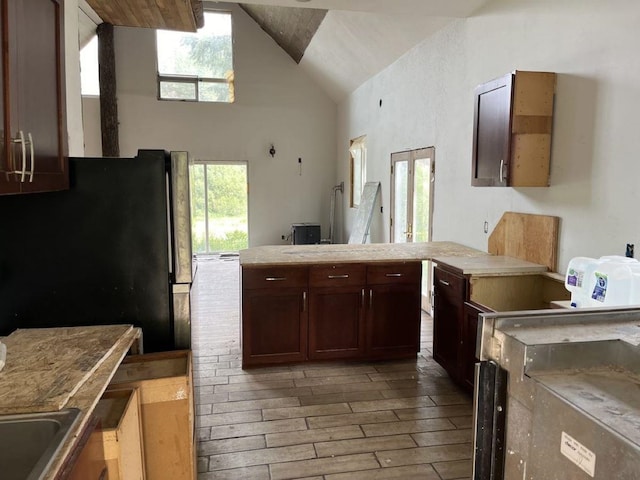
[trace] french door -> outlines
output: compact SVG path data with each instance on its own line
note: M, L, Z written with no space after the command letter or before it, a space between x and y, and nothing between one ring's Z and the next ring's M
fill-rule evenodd
M408 151L392 153L391 158L391 243L425 242L431 241L432 229L434 162L435 148L429 147ZM422 280L422 308L431 312L429 291L431 283L431 262L424 262Z

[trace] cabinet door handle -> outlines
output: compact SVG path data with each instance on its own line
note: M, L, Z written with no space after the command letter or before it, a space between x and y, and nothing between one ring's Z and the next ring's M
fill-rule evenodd
M26 145L24 133L21 129L13 142L17 144L20 144L21 148L21 170L15 170L13 173L20 174L21 178L20 177L20 182L24 182L26 174Z
M445 286L449 286L450 284L450 283L444 280L440 279L439 278L439 283Z
M364 287L361 291L361 308L364 309L365 305L365 291Z
M302 296L302 303L303 301L302 308L302 312L306 312L307 294L307 292L305 291L303 291Z
M369 291L369 309L372 309L373 297L373 291L371 288Z
M331 279L344 279L349 278L349 275L347 274L343 274L339 275L328 275L328 278Z
M500 181L501 183L504 182L504 161L505 160L501 159L500 164Z
M404 275L401 273L388 273L384 275L387 277L401 277Z
M28 136L28 138L29 150L31 162L31 168L29 174L29 183L33 182L33 178L35 169L35 160L34 149L35 151L32 135L29 131ZM26 146L25 149L26 151Z
M265 281L285 281L286 279L286 277L265 277Z

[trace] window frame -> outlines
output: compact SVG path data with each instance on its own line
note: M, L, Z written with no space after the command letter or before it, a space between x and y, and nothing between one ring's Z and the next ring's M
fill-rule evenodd
M234 32L233 20L233 15L231 11L209 8L205 8L204 13L224 14L230 16L231 26L231 71L227 78L219 77L201 77L197 75L183 74L162 74L159 70L159 58L158 35L156 30L156 86L157 100L162 101L209 103L216 103L229 104L235 102L235 90L234 86L235 74L235 60L233 36ZM212 101L200 99L200 85L204 83L217 84L227 84L229 93L229 101L219 100ZM162 82L191 84L194 88L194 98L170 98L162 96Z

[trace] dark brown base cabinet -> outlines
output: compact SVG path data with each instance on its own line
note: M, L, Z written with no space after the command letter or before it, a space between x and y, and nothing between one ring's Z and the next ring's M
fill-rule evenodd
M462 338L462 327L464 312L463 306L466 298L466 278L435 266L434 271L434 308L433 357L450 375L455 380L460 380L460 353Z
M477 327L479 313L491 311L483 306L467 300L469 292L468 279L464 276L435 266L434 271L434 316L433 358L449 373L452 379L469 391L473 391L475 364L478 360L476 354Z
M242 345L243 367L271 364L321 360L398 358L415 356L419 350L420 320L421 262L385 264L336 264L305 266L242 267Z
M550 308L550 302L556 300L567 300L569 293L564 287L564 277L556 274L534 273L520 273L489 275L479 275L465 274L454 267L441 262L434 268L433 357L449 374L453 380L469 391L473 391L477 346L477 335L479 315L484 312L533 310Z

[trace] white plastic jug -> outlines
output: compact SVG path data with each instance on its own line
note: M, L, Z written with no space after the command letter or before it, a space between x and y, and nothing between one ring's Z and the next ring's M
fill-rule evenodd
M588 302L589 295L587 290L589 281L589 277L595 269L601 262L595 258L587 257L576 257L570 260L565 277L565 288L571 292L571 307L585 307Z
M589 295L585 306L622 306L631 304L631 296L633 276L632 269L632 265L638 264L637 260L624 257L619 257L609 256L600 258L601 262L589 275L587 283L587 291Z

